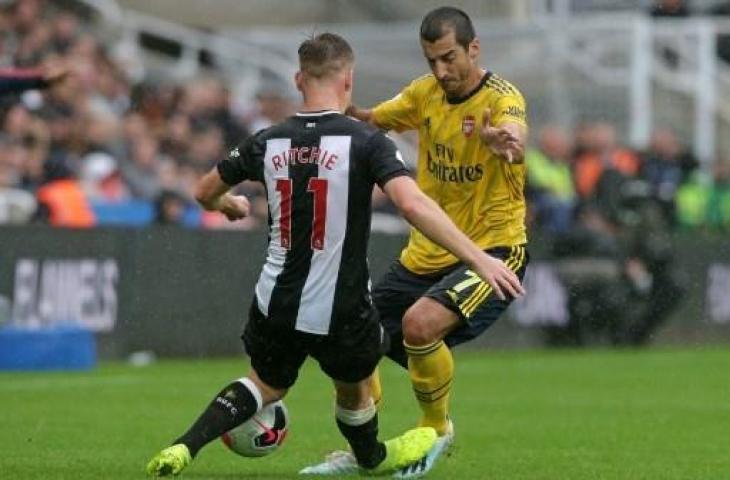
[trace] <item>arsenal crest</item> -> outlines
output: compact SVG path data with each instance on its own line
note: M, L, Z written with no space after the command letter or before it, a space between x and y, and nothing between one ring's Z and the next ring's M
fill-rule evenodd
M462 131L466 137L470 137L474 131L476 124L475 117L471 115L468 115L463 118L462 125Z

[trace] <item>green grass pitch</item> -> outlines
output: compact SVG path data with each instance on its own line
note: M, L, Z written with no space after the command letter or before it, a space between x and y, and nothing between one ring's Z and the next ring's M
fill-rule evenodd
M663 479L730 479L730 348L611 351L457 352L453 408L457 441L449 456L439 463L428 479ZM0 373L0 479L143 479L146 461L189 425L220 387L246 371L246 359L164 362L141 368L108 363L88 373ZM181 478L194 479L294 479L299 468L318 460L331 449L344 446L333 420L333 390L315 364L308 363L286 401L291 415L290 436L280 451L263 459L243 459L227 451L220 441L207 446ZM414 424L418 410L405 373L386 360L381 367L385 396L380 418L382 437L392 436Z

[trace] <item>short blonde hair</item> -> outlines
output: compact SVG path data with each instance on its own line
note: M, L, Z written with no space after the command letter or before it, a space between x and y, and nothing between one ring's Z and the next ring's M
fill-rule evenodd
M348 42L342 37L333 33L322 33L302 42L298 50L300 66L301 71L315 78L323 78L339 72L353 65L354 61L354 54Z

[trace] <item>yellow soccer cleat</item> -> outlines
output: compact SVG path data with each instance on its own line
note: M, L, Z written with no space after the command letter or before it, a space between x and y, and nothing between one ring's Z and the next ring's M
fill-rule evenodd
M176 444L163 450L150 460L146 468L148 474L153 476L160 477L172 475L177 475L191 463L192 458L188 449L184 444Z
M417 461L424 457L432 447L438 438L436 431L430 427L420 427L408 431L400 436L385 442L386 452L386 458L378 465L372 469L363 469L363 473L370 475L381 475L392 473Z
M443 435L439 436L433 446L423 458L401 469L392 476L395 478L419 478L425 476L435 466L436 462L441 456L447 452L454 440L454 429L453 422L449 418L447 432Z

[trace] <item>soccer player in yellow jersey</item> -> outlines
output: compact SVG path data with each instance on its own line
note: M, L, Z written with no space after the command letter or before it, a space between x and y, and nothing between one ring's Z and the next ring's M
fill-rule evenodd
M524 150L527 133L525 101L517 89L505 80L479 66L480 45L469 17L459 9L443 6L424 16L420 31L421 46L432 73L415 80L392 99L381 103L371 110L351 107L348 114L384 129L397 131L418 130L419 136L417 183L424 192L437 202L466 234L498 262L503 262L522 279L527 265L524 186L525 180ZM388 356L408 369L422 413L420 425L434 427L441 437L427 457L400 473L401 477L420 476L432 468L435 461L453 440L453 427L448 417L449 397L454 369L450 347L475 338L488 328L523 290L490 278L485 282L445 250L412 228L408 245L372 293L383 324L391 335L392 345Z

